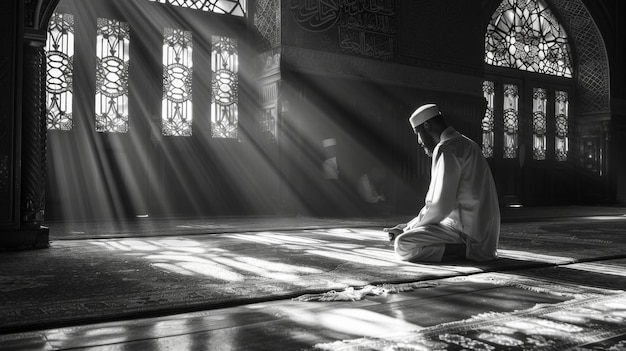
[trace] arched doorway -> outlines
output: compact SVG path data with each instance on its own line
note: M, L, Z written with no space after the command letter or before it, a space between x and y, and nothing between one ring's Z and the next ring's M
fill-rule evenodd
M588 130L598 130L589 126L589 119L585 116L603 114L602 120L610 120L607 82L596 77L608 74L608 61L599 32L581 1L570 2L566 8L560 1L525 1L503 0L493 4L491 17L486 27L485 44L485 72L484 95L489 106L482 126L485 155L494 169L502 204L508 206L588 203L598 201L597 195L606 182L606 161L601 157L588 157L605 153L609 146L595 142L590 149L589 140L600 136L590 136ZM587 63L591 61L603 63L592 70Z

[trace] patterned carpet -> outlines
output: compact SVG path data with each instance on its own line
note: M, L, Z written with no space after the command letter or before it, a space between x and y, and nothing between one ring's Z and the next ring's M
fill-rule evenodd
M554 304L538 305L529 309L507 313L486 313L464 320L442 324L386 338L362 338L315 345L314 350L338 351L359 350L559 350L571 349L580 350L623 350L626 345L626 293L622 291L607 291L603 292L553 284L546 286L539 280L517 280L511 276L500 275L500 279L507 278L507 284L522 286L549 294L557 294L571 296L570 300ZM487 275L480 278L499 278Z
M625 218L614 218L602 221L566 220L503 224L500 259L488 263L454 262L443 264L414 264L398 261L387 243L387 235L380 230L381 223L370 229L367 222L337 222L327 227L323 227L282 230L262 229L252 232L225 231L221 234L167 235L113 238L85 240L53 240L51 247L46 250L5 252L0 255L0 333L29 330L53 326L151 316L238 305L248 303L364 286L371 284L417 282L440 278L472 275L484 272L503 272L540 267L557 267L570 263L622 257L626 251ZM611 282L624 284L624 277L616 274ZM582 274L570 276L573 281L580 281ZM544 277L548 279L567 277L555 273L555 277Z

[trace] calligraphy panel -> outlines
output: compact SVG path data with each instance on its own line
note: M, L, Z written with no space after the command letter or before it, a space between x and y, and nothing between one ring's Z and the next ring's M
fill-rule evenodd
M393 60L395 56L396 29L396 0L381 0L377 1L363 0L290 0L288 8L290 15L285 26L284 39L286 44L307 48L346 54L350 54L384 60Z

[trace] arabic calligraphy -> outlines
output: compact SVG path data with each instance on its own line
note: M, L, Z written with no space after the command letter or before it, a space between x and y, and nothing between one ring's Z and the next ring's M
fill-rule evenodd
M393 16L395 12L394 0L342 0L342 7L345 12L350 15L354 15L366 12L370 13L374 13L386 16Z
M341 39L339 46L346 52L357 54L378 59L389 60L393 58L393 38L387 36L374 34L365 32L353 31L346 31L340 30L340 35Z
M336 31L338 41L332 40L341 52L365 56L379 59L388 60L393 59L394 39L396 32L396 0L289 0L289 7L294 20L300 27L309 32L325 32ZM328 47L328 36L318 38L323 47ZM309 39L315 37L309 35Z
M336 29L339 40L336 44L342 52L347 53L361 55L374 58L388 60L393 58L394 40L396 32L396 0L290 0L290 9L296 23L302 28L310 32L324 32ZM318 40L323 40L328 37L324 37Z
M328 30L336 24L340 16L340 9L339 0L290 0L290 10L296 22L304 29L315 32L319 32Z
M356 54L379 59L388 60L393 58L394 36L396 32L395 17L395 0L343 0L342 7L342 16L339 22L339 35L340 41L339 46L345 52Z

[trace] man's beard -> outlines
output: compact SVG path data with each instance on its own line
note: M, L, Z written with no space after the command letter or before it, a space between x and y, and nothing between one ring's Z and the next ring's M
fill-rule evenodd
M431 134L424 133L423 137L421 138L422 140L422 146L425 153L428 157L432 157L433 156L434 148L436 147L436 143L434 139L429 135Z

